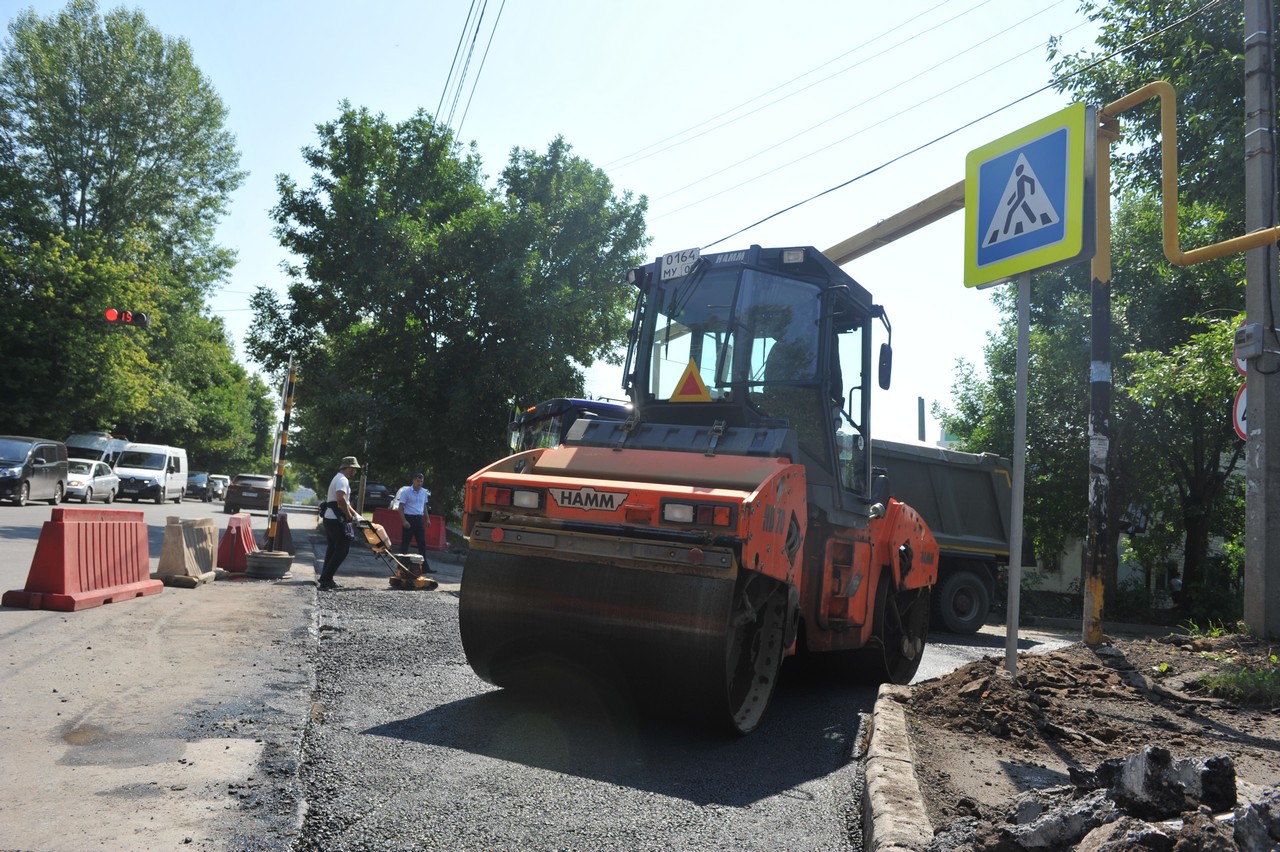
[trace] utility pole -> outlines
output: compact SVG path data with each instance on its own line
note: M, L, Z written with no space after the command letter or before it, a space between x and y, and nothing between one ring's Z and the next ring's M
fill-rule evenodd
M1244 614L1246 623L1259 637L1280 638L1280 357L1263 353L1247 360L1246 530ZM1276 225L1275 89L1272 0L1244 0L1245 120L1245 150L1246 234ZM1261 329L1262 350L1280 350L1280 334L1277 330L1277 267L1275 243L1246 252L1246 322Z

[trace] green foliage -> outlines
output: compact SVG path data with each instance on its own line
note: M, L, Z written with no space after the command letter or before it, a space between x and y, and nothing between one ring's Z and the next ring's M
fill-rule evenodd
M303 150L312 172L308 187L283 174L277 181L281 200L273 212L280 242L298 258L286 301L263 289L254 298L255 319L248 338L251 356L278 371L292 351L301 367L296 397L299 434L292 457L326 485L340 456L356 453L372 478L394 484L415 469L425 469L435 502L445 509L468 475L503 452L511 399L536 399L582 392L580 365L608 356L625 334L631 297L624 272L640 261L645 201L615 195L608 179L557 138L544 153L514 150L495 191L485 187L475 150L466 152L422 110L399 124L344 103L337 119L317 126L318 143Z
M1193 619L1188 619L1182 626L1191 638L1220 638L1229 635L1233 632L1225 623L1221 622L1208 621L1203 628Z
M1185 610L1210 624L1236 624L1243 616L1243 573L1240 566L1227 557L1217 556L1206 560L1203 576L1193 581L1184 580L1183 594Z
M1159 79L1170 82L1177 92L1179 182L1186 197L1239 213L1232 216L1231 234L1242 233L1244 186L1241 160L1244 149L1243 58L1244 17L1239 2L1209 5L1200 0L1082 0L1081 11L1100 24L1096 47L1067 57L1051 51L1059 89L1080 101L1103 105ZM1160 174L1160 130L1158 101L1153 100L1120 116L1124 143L1113 153L1113 179L1119 188L1158 193ZM1100 58L1124 48L1123 52L1099 62ZM1190 16L1165 32L1158 32Z
M78 233L92 230L112 240L139 226L149 231L157 242L181 254L207 247L214 222L242 178L232 135L224 126L226 108L195 65L187 41L165 37L149 25L140 11L120 8L100 16L94 0L71 0L63 11L42 19L32 10L19 13L9 25L10 41L0 63L0 126L11 146L4 153L41 201L37 208L50 228Z
M222 102L195 65L187 42L162 36L138 11L118 9L101 16L93 0L72 0L63 10L43 19L29 9L9 22L9 39L0 51L0 307L11 321L0 341L0 388L6 399L0 430L60 438L72 432L99 428L188 447L196 467L255 468L269 458L274 409L262 382L237 365L222 322L201 312L205 294L229 270L234 255L211 242L217 219L243 177ZM151 328L109 326L101 318L106 307L147 312Z
M1158 565L1177 557L1185 559L1186 601L1219 613L1231 607L1201 579L1214 537L1232 542L1239 533L1239 519L1233 515L1238 492L1232 476L1241 463L1243 445L1234 437L1227 414L1238 380L1231 363L1231 333L1244 301L1242 257L1183 267L1171 266L1162 255L1160 198L1144 189L1157 179L1139 170L1145 160L1136 156L1118 170L1135 189L1120 195L1112 225L1110 301L1111 327L1111 411L1108 423L1108 564L1104 565L1108 598L1116 594L1117 537L1131 505L1150 517L1149 537L1134 544L1144 565ZM1067 540L1085 537L1088 508L1087 456L1089 436L1091 288L1084 265L1033 275L1026 526L1042 559L1054 560ZM968 367L957 376L954 410L939 412L944 428L963 437L963 449L1011 452L1013 357L1016 338L1014 292L994 296L1006 318L985 349L986 379ZM1178 223L1184 247L1204 245L1237 236L1239 225L1218 191L1195 195L1206 181L1197 177L1183 194ZM1086 98L1106 100L1138 86L1127 77L1102 80L1088 70L1067 84ZM1123 18L1132 31L1110 33L1117 44L1146 31L1148 3L1119 2L1104 12L1113 28ZM1216 174L1211 139L1201 138L1201 148L1189 167L1196 175ZM1222 90L1188 92L1197 104L1202 96L1233 102ZM1221 83L1212 73L1199 83L1204 90ZM1085 58L1074 58L1070 66L1085 68ZM1197 78L1189 75L1183 82L1193 89Z
M1214 695L1227 698L1240 703L1270 706L1280 705L1280 668L1277 664L1277 655L1271 654L1268 659L1269 664L1255 667L1242 666L1232 671L1213 674L1205 678L1203 682Z

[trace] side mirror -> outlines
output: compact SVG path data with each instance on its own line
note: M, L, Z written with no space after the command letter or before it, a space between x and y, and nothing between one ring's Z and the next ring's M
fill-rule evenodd
M890 389L892 368L892 350L888 343L882 343L879 352L878 377L878 382L881 389L886 390Z

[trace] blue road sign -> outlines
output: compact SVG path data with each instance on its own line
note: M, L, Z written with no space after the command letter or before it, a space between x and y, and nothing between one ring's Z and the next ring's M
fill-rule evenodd
M965 280L967 287L1000 280L1028 271L1072 262L1092 255L1094 239L1092 192L1096 132L1093 109L1078 104L971 152L966 162L966 257Z

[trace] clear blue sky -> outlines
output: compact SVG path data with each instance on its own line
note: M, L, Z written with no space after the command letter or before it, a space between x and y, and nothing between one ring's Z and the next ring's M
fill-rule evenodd
M1077 0L906 0L896 3L832 0L706 2L702 0L489 0L453 124L463 140L475 140L489 175L499 174L513 146L543 150L557 134L610 176L616 189L649 196L651 254L712 243L778 211L884 164L1042 88L1050 77L1045 41L1059 35L1067 53L1090 47L1096 29L1079 15ZM255 286L286 287L280 265L288 257L272 237L268 211L275 202L275 176L282 172L309 183L299 152L346 99L399 122L420 107L436 113L470 6L469 0L374 0L361 4L328 0L222 0L216 3L144 0L134 3L161 32L190 41L196 62L225 100L249 178L233 198L218 239L238 252L239 264L209 308L226 320L239 354L251 316L246 303ZM894 330L895 386L875 399L876 434L907 441L916 438L917 397L949 403L957 357L982 365L981 349L997 320L988 295L963 288L963 214L955 215L845 267L885 305ZM1044 91L830 194L718 244L724 250L756 243L828 247L963 178L966 152L1067 106L1067 98ZM620 397L620 368L600 367L588 373L588 393ZM29 4L45 16L65 3L0 1L6 22ZM929 417L927 441L938 440L938 425Z

